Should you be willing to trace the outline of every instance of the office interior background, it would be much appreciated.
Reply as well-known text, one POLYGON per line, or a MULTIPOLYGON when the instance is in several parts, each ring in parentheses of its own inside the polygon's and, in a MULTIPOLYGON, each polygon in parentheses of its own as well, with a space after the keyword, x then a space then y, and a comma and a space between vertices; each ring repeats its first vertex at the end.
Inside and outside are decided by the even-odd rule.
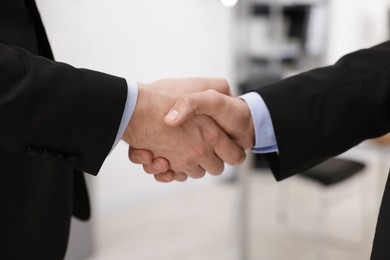
MULTIPOLYGON (((229 260, 264 259, 268 260, 305 259, 359 260, 369 258, 379 204, 388 170, 388 155, 390 151, 386 145, 373 142, 366 142, 340 156, 364 166, 335 185, 324 185, 310 177, 295 176, 278 184, 258 157, 249 154, 246 163, 239 167, 227 167, 223 175, 184 183, 160 184, 152 176, 145 174, 140 166, 131 164, 127 157, 127 144, 119 143, 109 156, 98 176, 88 178, 93 211, 92 221, 85 223, 74 221, 67 259, 103 260, 107 259, 162 260, 229 260)), ((344 54, 382 42, 389 38, 390 22, 390 0, 384 0, 196 0, 37 0, 56 59, 73 65, 97 70, 121 76, 130 81, 148 82, 167 77, 206 76, 227 78, 237 95, 256 86, 315 67, 332 64, 344 54)), ((326 167, 325 171, 333 171, 331 167, 326 167)))

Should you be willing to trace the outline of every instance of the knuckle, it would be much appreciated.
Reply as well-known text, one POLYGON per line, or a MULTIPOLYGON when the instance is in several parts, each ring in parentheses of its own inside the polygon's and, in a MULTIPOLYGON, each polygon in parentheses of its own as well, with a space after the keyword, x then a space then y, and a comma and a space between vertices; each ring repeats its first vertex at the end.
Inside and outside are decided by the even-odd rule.
POLYGON ((189 168, 189 165, 191 165, 191 161, 187 158, 183 158, 183 159, 178 160, 173 164, 172 169, 173 169, 177 172, 179 171, 183 171, 185 169, 189 168))
POLYGON ((220 80, 219 89, 218 88, 219 92, 224 93, 226 94, 230 92, 230 87, 228 82, 225 78, 221 78, 220 77, 219 82, 220 80))
POLYGON ((162 183, 166 183, 169 181, 164 180, 161 176, 157 175, 154 175, 155 180, 162 183))
POLYGON ((215 95, 213 94, 218 93, 218 90, 212 89, 208 89, 204 91, 207 95, 215 95))
POLYGON ((225 107, 226 103, 226 101, 224 97, 227 93, 219 91, 212 89, 208 89, 206 95, 210 97, 211 97, 213 101, 212 105, 212 109, 214 113, 218 113, 222 111, 225 107))
POLYGON ((181 96, 180 102, 186 107, 193 107, 194 103, 194 102, 191 96, 189 95, 191 94, 185 94, 181 96))
POLYGON ((156 170, 152 167, 148 165, 143 165, 143 168, 145 172, 151 174, 156 174, 160 172, 156 170))
POLYGON ((213 89, 209 89, 205 91, 205 94, 214 98, 213 101, 218 101, 217 97, 221 94, 221 92, 217 90, 213 89))
POLYGON ((205 147, 203 146, 196 146, 191 149, 189 153, 190 155, 190 157, 188 161, 186 162, 190 163, 189 162, 197 159, 202 158, 206 156, 207 156, 207 151, 205 147))
POLYGON ((222 136, 221 137, 222 133, 217 127, 209 127, 205 129, 204 128, 203 135, 203 139, 204 139, 206 143, 208 143, 212 144, 212 145, 217 143, 221 140, 222 136))
POLYGON ((162 158, 158 158, 154 160, 151 166, 157 171, 164 172, 164 171, 168 171, 169 169, 169 163, 166 159, 162 158))

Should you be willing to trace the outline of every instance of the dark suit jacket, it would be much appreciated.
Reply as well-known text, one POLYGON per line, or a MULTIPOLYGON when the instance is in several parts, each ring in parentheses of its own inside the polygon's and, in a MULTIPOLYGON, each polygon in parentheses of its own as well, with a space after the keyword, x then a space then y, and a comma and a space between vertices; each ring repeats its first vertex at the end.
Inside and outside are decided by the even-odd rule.
MULTIPOLYGON (((364 140, 380 136, 390 131, 390 42, 386 42, 370 49, 361 50, 343 57, 335 65, 313 70, 258 89, 258 93, 262 96, 270 112, 279 149, 279 154, 268 154, 266 158, 277 179, 281 180, 317 164, 333 156, 340 154, 364 140)), ((385 192, 377 227, 371 259, 380 260, 390 259, 390 248, 388 244, 390 240, 390 190, 385 192)))
POLYGON ((72 214, 82 219, 89 219, 90 212, 87 192, 82 171, 97 174, 115 139, 125 104, 127 92, 127 86, 124 79, 88 70, 77 69, 65 64, 51 61, 53 57, 40 17, 33 0, 1 0, 0 5, 0 183, 0 237, 0 259, 64 259, 68 237, 70 219, 72 214))

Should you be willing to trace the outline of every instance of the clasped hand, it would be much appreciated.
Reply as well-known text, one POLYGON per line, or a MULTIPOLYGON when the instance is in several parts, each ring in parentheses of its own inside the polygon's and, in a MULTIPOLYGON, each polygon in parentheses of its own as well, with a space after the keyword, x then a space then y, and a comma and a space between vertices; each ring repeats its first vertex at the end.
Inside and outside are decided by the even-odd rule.
POLYGON ((143 164, 144 169, 147 173, 151 173, 159 182, 184 181, 189 177, 194 178, 201 178, 207 172, 213 175, 220 175, 224 168, 224 163, 235 165, 242 163, 245 158, 244 150, 253 146, 254 140, 254 134, 252 118, 248 107, 245 101, 231 96, 231 92, 227 80, 212 78, 185 78, 161 80, 150 84, 139 84, 139 95, 134 113, 122 138, 130 145, 129 152, 129 158, 134 163, 143 164))

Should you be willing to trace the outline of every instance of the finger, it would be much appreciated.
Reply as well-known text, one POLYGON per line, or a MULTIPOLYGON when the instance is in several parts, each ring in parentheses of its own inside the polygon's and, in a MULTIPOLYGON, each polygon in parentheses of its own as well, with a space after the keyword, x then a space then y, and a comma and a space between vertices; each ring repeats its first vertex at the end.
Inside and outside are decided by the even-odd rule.
POLYGON ((223 172, 224 168, 224 162, 214 153, 213 153, 200 162, 200 166, 206 171, 210 174, 215 176, 219 175, 223 172))
POLYGON ((175 172, 174 175, 174 180, 179 182, 183 182, 187 180, 188 178, 189 177, 185 174, 181 172, 175 172))
MULTIPOLYGON (((215 125, 215 122, 205 116, 197 116, 194 120, 203 120, 201 122, 203 127, 202 132, 202 138, 212 147, 213 151, 218 158, 223 161, 231 165, 236 165, 241 164, 244 160, 246 155, 243 149, 238 145, 219 127, 215 125), (202 119, 209 119, 205 121, 202 119), (207 122, 211 122, 211 124, 207 122)), ((203 166, 208 170, 212 165, 210 166, 203 166)), ((210 153, 209 151, 208 156, 211 159, 210 153)))
POLYGON ((206 170, 199 166, 195 166, 195 167, 188 168, 184 171, 182 171, 182 173, 193 179, 199 179, 205 176, 206 170))
POLYGON ((221 138, 217 138, 214 149, 216 155, 222 160, 227 163, 231 165, 238 165, 242 163, 245 159, 246 155, 243 149, 234 142, 224 133, 223 133, 221 138))
POLYGON ((154 175, 154 177, 158 182, 167 183, 174 181, 175 173, 171 171, 166 171, 168 172, 161 173, 154 175))
POLYGON ((200 179, 204 177, 206 173, 206 172, 207 171, 204 170, 200 171, 195 174, 188 175, 188 174, 186 175, 192 178, 193 179, 200 179))
POLYGON ((152 163, 148 165, 144 164, 143 167, 145 172, 152 174, 156 174, 168 171, 170 167, 169 162, 164 158, 158 157, 160 158, 155 158, 152 163))
POLYGON ((194 116, 200 114, 207 115, 212 117, 220 114, 224 109, 226 105, 226 95, 219 93, 214 90, 209 90, 201 92, 188 94, 181 96, 165 117, 164 120, 168 126, 175 127, 180 125, 194 116))
POLYGON ((150 165, 153 161, 153 155, 150 151, 142 149, 137 149, 130 147, 129 146, 128 156, 131 162, 138 164, 143 164, 150 165))
POLYGON ((159 182, 163 182, 165 183, 170 182, 174 180, 179 182, 183 182, 187 180, 188 178, 189 177, 185 174, 181 172, 177 172, 167 171, 168 172, 160 173, 155 175, 155 179, 159 181, 159 182))

